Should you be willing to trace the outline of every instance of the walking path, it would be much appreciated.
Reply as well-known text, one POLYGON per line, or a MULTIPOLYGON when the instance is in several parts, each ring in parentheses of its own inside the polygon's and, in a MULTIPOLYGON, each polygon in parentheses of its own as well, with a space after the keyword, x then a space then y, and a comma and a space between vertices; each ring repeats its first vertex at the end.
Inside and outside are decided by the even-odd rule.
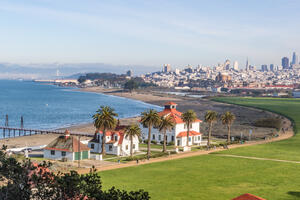
MULTIPOLYGON (((202 155, 206 155, 215 152, 217 152, 227 150, 225 149, 220 147, 218 148, 206 151, 203 150, 186 152, 183 153, 173 154, 169 156, 156 158, 152 158, 149 160, 139 160, 139 162, 137 165, 136 161, 132 161, 127 163, 123 163, 107 166, 97 167, 98 172, 99 171, 103 171, 122 168, 127 167, 137 166, 140 165, 153 163, 171 160, 202 155)), ((267 140, 255 141, 251 141, 245 144, 238 144, 228 145, 229 149, 232 149, 242 147, 250 146, 259 144, 263 144, 273 142, 287 139, 293 136, 293 131, 289 131, 284 134, 282 134, 278 137, 267 140)), ((77 169, 78 173, 88 173, 90 169, 86 168, 82 169, 77 169)), ((286 161, 289 162, 291 161, 286 161)))
POLYGON ((215 156, 231 157, 238 158, 250 159, 257 160, 264 160, 271 161, 282 162, 291 163, 300 164, 300 161, 296 161, 284 160, 275 159, 265 158, 254 157, 242 156, 237 155, 223 154, 219 154, 215 156))

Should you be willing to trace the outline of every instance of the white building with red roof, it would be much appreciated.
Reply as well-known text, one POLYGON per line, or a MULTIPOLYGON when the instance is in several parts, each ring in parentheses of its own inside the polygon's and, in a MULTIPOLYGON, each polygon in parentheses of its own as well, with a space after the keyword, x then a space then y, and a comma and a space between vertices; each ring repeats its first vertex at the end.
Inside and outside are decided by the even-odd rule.
MULTIPOLYGON (((118 125, 115 129, 115 130, 106 131, 105 135, 106 137, 106 142, 105 146, 107 154, 111 154, 119 156, 123 156, 130 155, 130 149, 131 143, 130 138, 126 136, 125 131, 127 126, 122 126, 118 125)), ((94 137, 93 139, 88 142, 88 146, 91 150, 91 152, 96 153, 102 153, 102 139, 103 135, 102 131, 99 131, 94 137)), ((136 136, 137 137, 133 137, 133 153, 139 151, 139 138, 136 136)))
MULTIPOLYGON (((176 110, 177 104, 173 102, 167 102, 164 106, 164 110, 158 113, 160 117, 171 117, 175 125, 175 126, 172 131, 167 132, 167 143, 174 142, 175 146, 182 147, 186 146, 187 140, 187 126, 185 122, 183 121, 181 117, 182 113, 176 110)), ((200 125, 202 121, 200 119, 196 119, 191 125, 190 123, 189 141, 189 145, 200 145, 202 140, 202 135, 200 132, 200 125)), ((151 137, 150 139, 155 141, 159 143, 163 142, 163 133, 161 133, 156 129, 152 129, 151 133, 151 137)), ((148 138, 148 128, 146 128, 142 127, 142 134, 143 140, 147 140, 148 138)))

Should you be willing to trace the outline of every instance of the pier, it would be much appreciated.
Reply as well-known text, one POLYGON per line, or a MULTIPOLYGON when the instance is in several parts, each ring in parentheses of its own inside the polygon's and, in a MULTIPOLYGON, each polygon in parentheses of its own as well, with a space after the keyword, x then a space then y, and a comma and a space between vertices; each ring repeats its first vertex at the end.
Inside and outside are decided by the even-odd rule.
MULTIPOLYGON (((11 138, 23 136, 28 136, 40 134, 57 134, 61 135, 64 134, 65 131, 55 130, 42 130, 34 129, 16 128, 4 126, 0 126, 0 130, 1 130, 2 130, 2 136, 0 131, 0 140, 1 139, 11 138)), ((93 137, 93 134, 85 133, 70 133, 70 135, 79 136, 89 137, 93 137)))

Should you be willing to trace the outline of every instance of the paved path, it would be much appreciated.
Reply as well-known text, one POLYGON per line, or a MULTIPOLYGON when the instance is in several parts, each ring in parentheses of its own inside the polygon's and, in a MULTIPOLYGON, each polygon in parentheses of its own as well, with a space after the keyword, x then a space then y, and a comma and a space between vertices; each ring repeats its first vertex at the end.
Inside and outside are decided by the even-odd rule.
POLYGON ((248 159, 259 160, 275 161, 278 162, 282 162, 291 163, 300 164, 300 161, 296 161, 284 160, 275 159, 267 158, 254 157, 242 156, 237 155, 223 154, 219 154, 215 156, 229 157, 240 158, 248 159))
MULTIPOLYGON (((201 150, 197 151, 186 152, 182 153, 174 154, 165 157, 153 158, 149 160, 140 160, 138 165, 135 160, 127 163, 122 163, 108 166, 98 167, 97 170, 99 171, 103 171, 122 168, 127 167, 137 166, 140 165, 153 163, 183 158, 209 154, 213 152, 223 151, 227 149, 225 149, 220 147, 220 148, 213 149, 208 151, 201 150)), ((228 145, 229 149, 232 149, 242 147, 250 146, 259 144, 263 144, 287 139, 293 136, 293 133, 294 132, 290 131, 283 134, 278 137, 267 140, 255 141, 251 141, 245 144, 240 144, 228 145)), ((89 169, 87 168, 85 169, 77 169, 78 173, 88 173, 89 169)))

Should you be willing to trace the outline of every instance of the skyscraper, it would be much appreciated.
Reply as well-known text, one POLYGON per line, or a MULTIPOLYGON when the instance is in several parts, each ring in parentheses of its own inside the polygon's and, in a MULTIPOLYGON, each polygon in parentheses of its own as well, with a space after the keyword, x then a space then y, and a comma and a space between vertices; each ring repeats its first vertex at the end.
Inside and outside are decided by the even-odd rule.
POLYGON ((298 57, 297 53, 295 52, 293 52, 292 63, 292 65, 298 65, 299 64, 298 57))
POLYGON ((285 57, 283 57, 282 60, 282 65, 283 69, 288 69, 289 67, 289 58, 285 57))
POLYGON ((246 67, 246 71, 250 70, 249 69, 249 65, 248 58, 247 56, 246 67))
POLYGON ((270 64, 270 71, 276 71, 274 67, 274 64, 270 64))
POLYGON ((268 66, 266 65, 262 65, 261 67, 261 71, 265 72, 268 71, 268 66))
POLYGON ((229 70, 230 68, 230 60, 227 59, 224 64, 224 68, 225 70, 229 70))
POLYGON ((170 72, 171 70, 171 65, 169 64, 164 64, 163 72, 170 72))

